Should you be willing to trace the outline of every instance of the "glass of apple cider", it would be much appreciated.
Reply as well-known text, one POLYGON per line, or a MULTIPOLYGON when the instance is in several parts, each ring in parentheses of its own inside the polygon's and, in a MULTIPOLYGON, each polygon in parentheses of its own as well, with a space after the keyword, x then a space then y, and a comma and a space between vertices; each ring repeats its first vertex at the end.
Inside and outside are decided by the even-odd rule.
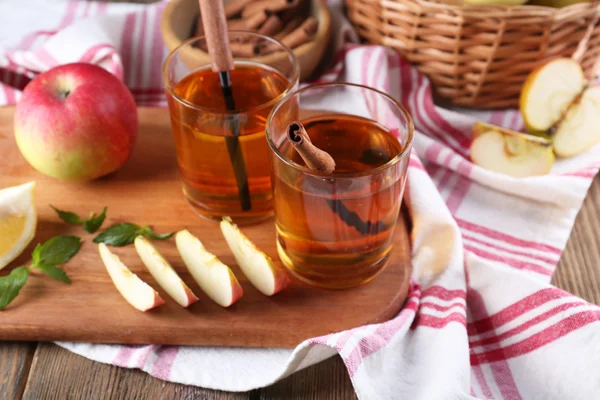
POLYGON ((359 85, 339 83, 310 86, 289 94, 274 108, 267 123, 267 140, 270 148, 278 254, 284 265, 292 275, 311 285, 326 288, 341 289, 357 286, 373 279, 385 266, 393 246, 392 239, 401 205, 413 135, 413 124, 408 112, 394 99, 382 92, 359 85), (312 143, 332 156, 337 166, 332 174, 321 173, 309 168, 286 138, 288 124, 296 119, 302 123, 312 143))
POLYGON ((235 68, 229 73, 234 105, 230 104, 223 91, 219 73, 212 70, 211 60, 208 54, 205 37, 199 37, 188 40, 170 54, 164 64, 163 73, 179 168, 182 178, 184 195, 196 211, 202 216, 213 219, 230 216, 238 223, 249 223, 260 220, 272 214, 273 208, 268 156, 268 147, 265 137, 265 128, 267 117, 277 102, 297 87, 299 74, 298 62, 290 49, 273 39, 255 33, 231 31, 229 37, 233 52, 235 68), (254 56, 258 49, 268 49, 267 55, 254 56))

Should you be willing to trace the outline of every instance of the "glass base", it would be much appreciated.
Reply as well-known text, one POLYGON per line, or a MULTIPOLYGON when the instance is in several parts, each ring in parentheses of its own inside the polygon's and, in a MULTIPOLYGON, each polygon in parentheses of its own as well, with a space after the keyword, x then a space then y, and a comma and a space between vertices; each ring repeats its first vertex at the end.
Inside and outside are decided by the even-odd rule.
POLYGON ((288 256, 278 240, 276 242, 278 255, 287 272, 296 279, 313 287, 316 287, 324 289, 341 290, 354 288, 366 284, 370 282, 386 268, 389 257, 389 253, 384 257, 369 267, 369 271, 373 272, 366 276, 362 275, 351 278, 337 279, 334 277, 328 277, 327 280, 315 280, 301 274, 293 262, 288 256))
POLYGON ((185 197, 195 214, 205 219, 218 222, 222 220, 225 217, 230 217, 235 224, 242 226, 255 224, 267 220, 273 216, 273 211, 263 212, 254 212, 250 211, 242 213, 236 213, 228 214, 208 209, 186 196, 185 197))

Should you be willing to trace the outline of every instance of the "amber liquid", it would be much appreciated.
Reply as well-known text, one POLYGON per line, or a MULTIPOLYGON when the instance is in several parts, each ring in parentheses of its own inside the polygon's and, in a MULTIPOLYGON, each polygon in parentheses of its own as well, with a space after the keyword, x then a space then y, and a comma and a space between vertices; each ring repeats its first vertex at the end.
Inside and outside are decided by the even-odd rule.
MULTIPOLYGON (((302 121, 313 144, 331 154, 336 163, 335 180, 300 173, 286 165, 274 163, 274 185, 278 253, 284 264, 293 275, 313 285, 328 288, 344 288, 356 286, 369 281, 384 267, 392 247, 392 236, 399 212, 404 181, 401 163, 358 177, 338 178, 340 173, 359 173, 373 170, 387 163, 401 152, 402 147, 398 139, 382 126, 368 119, 337 114, 316 117, 302 121)), ((286 141, 279 145, 279 150, 286 157, 301 165, 306 165, 286 141)))
POLYGON ((182 177, 184 193, 189 201, 201 215, 211 218, 218 218, 231 215, 238 223, 249 222, 263 218, 272 212, 272 196, 265 128, 267 118, 276 101, 289 86, 288 80, 276 70, 254 63, 236 63, 236 68, 230 72, 233 96, 235 103, 236 113, 227 110, 225 99, 218 74, 208 68, 195 71, 184 78, 175 86, 174 91, 178 96, 197 108, 183 104, 172 97, 168 97, 178 162, 182 177), (250 195, 250 210, 243 206, 227 140, 231 141, 237 132, 232 132, 232 123, 238 127, 239 135, 235 139, 241 152, 250 195))

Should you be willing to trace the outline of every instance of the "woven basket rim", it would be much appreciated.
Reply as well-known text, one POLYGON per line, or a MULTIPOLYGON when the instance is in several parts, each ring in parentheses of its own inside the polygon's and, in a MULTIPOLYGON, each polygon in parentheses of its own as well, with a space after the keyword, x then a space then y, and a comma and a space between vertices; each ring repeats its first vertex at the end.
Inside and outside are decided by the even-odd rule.
MULTIPOLYGON (((474 11, 481 13, 486 11, 498 13, 498 17, 516 13, 529 13, 533 11, 545 12, 544 14, 550 15, 555 14, 569 13, 578 8, 584 9, 588 8, 599 7, 600 1, 596 5, 594 1, 586 1, 559 8, 547 6, 525 4, 521 5, 482 4, 470 4, 463 0, 416 0, 416 3, 426 8, 430 8, 445 9, 457 11, 470 12, 474 11)), ((389 3, 389 0, 384 0, 381 2, 389 3)))

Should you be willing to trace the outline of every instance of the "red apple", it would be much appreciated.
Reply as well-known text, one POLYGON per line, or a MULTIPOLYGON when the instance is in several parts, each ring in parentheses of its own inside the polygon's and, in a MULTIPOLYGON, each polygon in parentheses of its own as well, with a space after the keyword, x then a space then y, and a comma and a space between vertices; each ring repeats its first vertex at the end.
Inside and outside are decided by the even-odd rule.
POLYGON ((27 85, 16 108, 14 126, 16 142, 25 159, 40 172, 59 179, 84 181, 94 179, 108 174, 120 168, 129 157, 135 144, 138 125, 136 105, 131 94, 127 88, 119 79, 100 67, 91 64, 75 63, 56 67, 39 75, 27 85))

